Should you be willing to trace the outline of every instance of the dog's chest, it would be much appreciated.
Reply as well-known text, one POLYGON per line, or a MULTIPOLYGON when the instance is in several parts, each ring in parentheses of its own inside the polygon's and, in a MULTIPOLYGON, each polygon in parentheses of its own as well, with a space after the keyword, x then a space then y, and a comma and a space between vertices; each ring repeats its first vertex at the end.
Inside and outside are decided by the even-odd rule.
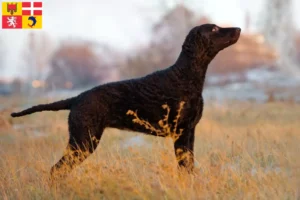
POLYGON ((182 111, 182 117, 181 119, 182 123, 190 123, 188 124, 194 126, 198 123, 202 116, 203 108, 204 104, 202 96, 196 96, 192 97, 183 99, 184 103, 185 101, 182 111))

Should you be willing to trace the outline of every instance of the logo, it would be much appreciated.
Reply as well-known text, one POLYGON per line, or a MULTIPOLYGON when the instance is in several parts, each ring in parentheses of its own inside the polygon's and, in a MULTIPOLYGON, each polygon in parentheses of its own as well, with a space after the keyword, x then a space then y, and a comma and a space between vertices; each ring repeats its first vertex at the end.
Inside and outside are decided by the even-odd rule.
POLYGON ((17 18, 13 16, 9 17, 7 17, 7 25, 10 27, 16 28, 17 24, 17 18))
POLYGON ((43 6, 43 2, 2 2, 2 29, 42 29, 42 22, 43 6))
POLYGON ((11 3, 7 3, 7 12, 8 12, 12 15, 15 13, 13 12, 17 12, 17 3, 15 4, 11 3))
POLYGON ((29 23, 28 26, 30 26, 32 29, 33 25, 34 27, 36 23, 37 22, 35 17, 34 16, 30 16, 28 19, 29 21, 33 21, 32 22, 31 26, 29 23))

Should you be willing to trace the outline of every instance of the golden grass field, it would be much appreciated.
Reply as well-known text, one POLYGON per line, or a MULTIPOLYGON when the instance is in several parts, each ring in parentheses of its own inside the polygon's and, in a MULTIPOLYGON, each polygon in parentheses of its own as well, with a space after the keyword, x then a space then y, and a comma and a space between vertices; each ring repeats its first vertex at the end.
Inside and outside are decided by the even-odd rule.
POLYGON ((31 105, 38 102, 28 100, 1 98, 0 102, 5 109, 0 112, 0 199, 185 199, 300 199, 300 104, 274 103, 263 104, 230 102, 225 105, 211 104, 206 104, 202 119, 196 128, 195 149, 195 174, 190 175, 178 170, 171 139, 154 137, 111 129, 106 129, 96 152, 77 168, 64 180, 51 187, 49 183, 49 169, 62 155, 68 141, 67 120, 68 111, 36 113, 25 117, 13 119, 9 116, 10 112, 24 108, 24 101, 31 105), (126 145, 132 136, 142 141, 136 145, 126 145))

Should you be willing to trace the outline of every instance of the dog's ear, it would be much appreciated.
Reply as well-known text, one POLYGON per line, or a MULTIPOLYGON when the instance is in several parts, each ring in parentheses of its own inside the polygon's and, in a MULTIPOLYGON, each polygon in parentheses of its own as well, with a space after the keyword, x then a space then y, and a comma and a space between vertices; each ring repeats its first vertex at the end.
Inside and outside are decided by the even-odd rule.
POLYGON ((202 52, 208 47, 208 43, 206 37, 200 32, 202 31, 200 27, 199 26, 194 28, 193 28, 186 37, 182 47, 183 51, 187 53, 190 57, 194 57, 198 55, 198 54, 202 52))

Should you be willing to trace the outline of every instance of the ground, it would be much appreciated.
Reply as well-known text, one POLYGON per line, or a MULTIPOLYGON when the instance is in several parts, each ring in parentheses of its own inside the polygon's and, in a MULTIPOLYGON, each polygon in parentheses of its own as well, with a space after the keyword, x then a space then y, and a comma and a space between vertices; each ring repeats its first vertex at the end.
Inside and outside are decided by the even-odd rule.
MULTIPOLYGON (((13 110, 24 108, 31 104, 38 102, 27 99, 15 98, 0 98, 0 103, 4 109, 0 113, 0 196, 4 199, 259 199, 300 199, 300 159, 299 155, 300 145, 300 125, 299 121, 300 111, 300 104, 274 103, 261 104, 253 103, 229 102, 225 104, 207 103, 204 111, 203 118, 196 128, 195 149, 195 175, 189 175, 182 171, 178 171, 175 158, 171 139, 166 139, 125 132, 114 129, 107 129, 95 153, 81 165, 73 171, 69 177, 55 186, 50 187, 48 178, 50 167, 60 158, 67 143, 68 136, 67 129, 67 111, 38 113, 21 118, 11 119, 8 114, 13 110)), ((53 100, 40 100, 44 102, 53 100)))

